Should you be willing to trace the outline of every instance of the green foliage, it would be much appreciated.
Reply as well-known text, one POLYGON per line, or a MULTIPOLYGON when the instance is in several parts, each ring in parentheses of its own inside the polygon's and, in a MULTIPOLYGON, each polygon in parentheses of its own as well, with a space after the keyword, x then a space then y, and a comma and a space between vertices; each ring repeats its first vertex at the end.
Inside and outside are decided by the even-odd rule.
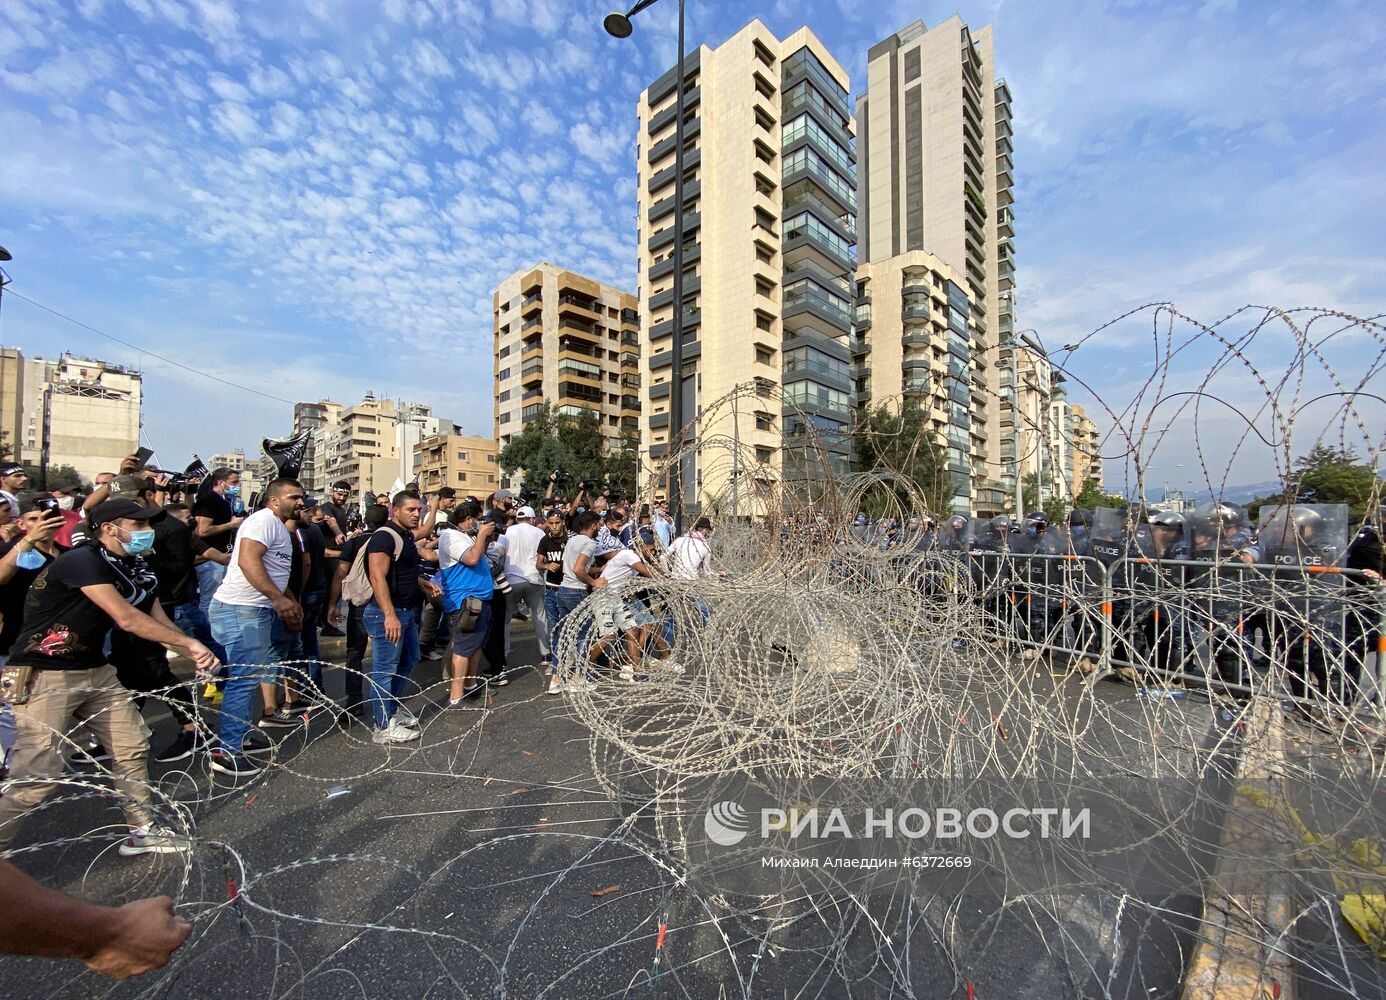
POLYGON ((1067 518, 1068 504, 1062 496, 1052 495, 1046 500, 1041 500, 1042 495, 1038 475, 1033 473, 1026 477, 1023 488, 1024 510, 1017 513, 1020 518, 1035 510, 1044 510, 1051 523, 1061 523, 1067 518))
MULTIPOLYGON (((66 480, 78 483, 82 492, 88 492, 91 486, 76 469, 68 464, 48 466, 47 482, 51 484, 59 481, 66 480)), ((24 463, 24 468, 29 478, 29 489, 34 490, 38 489, 42 480, 39 466, 31 464, 24 463)))
POLYGON ((1117 509, 1127 502, 1123 496, 1108 493, 1103 490, 1094 479, 1087 479, 1082 490, 1074 499, 1072 507, 1085 509, 1108 508, 1117 509))
POLYGON ((1342 449, 1317 443, 1309 452, 1298 459, 1287 482, 1283 484, 1281 492, 1267 497, 1258 497, 1246 506, 1253 517, 1259 517, 1260 506, 1288 503, 1325 504, 1346 504, 1349 508, 1349 519, 1355 523, 1361 521, 1380 499, 1383 484, 1371 466, 1360 461, 1351 449, 1342 449))
POLYGON ((13 454, 13 450, 9 440, 9 435, 8 431, 0 431, 0 460, 11 458, 13 454))
MULTIPOLYGON (((865 410, 853 431, 853 444, 859 468, 864 472, 890 471, 905 480, 921 493, 930 512, 941 517, 949 512, 953 489, 951 476, 946 467, 946 453, 930 428, 926 416, 916 405, 908 404, 897 412, 883 405, 865 410)), ((912 508, 909 490, 904 482, 891 487, 883 484, 872 488, 863 500, 865 509, 874 515, 883 514, 890 506, 912 508)))
POLYGON ((561 470, 567 479, 559 489, 560 494, 570 496, 576 492, 577 483, 584 480, 597 484, 609 482, 612 487, 627 493, 634 492, 638 471, 638 438, 632 434, 624 436, 619 447, 609 452, 604 448, 600 416, 594 411, 585 410, 579 415, 559 414, 551 404, 545 402, 539 414, 525 424, 520 434, 502 449, 498 457, 502 469, 507 476, 518 470, 526 470, 526 482, 530 488, 543 491, 553 470, 561 470))

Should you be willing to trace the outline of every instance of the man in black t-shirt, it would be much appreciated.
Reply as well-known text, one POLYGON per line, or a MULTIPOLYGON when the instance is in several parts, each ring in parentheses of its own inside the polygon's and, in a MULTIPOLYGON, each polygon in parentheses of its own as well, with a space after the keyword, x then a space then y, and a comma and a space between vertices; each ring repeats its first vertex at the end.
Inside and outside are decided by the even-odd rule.
MULTIPOLYGON (((383 526, 388 519, 388 509, 371 504, 365 511, 365 526, 363 532, 348 538, 343 545, 329 582, 327 615, 329 624, 338 629, 344 623, 340 608, 340 603, 343 583, 361 549, 367 544, 373 532, 383 526)), ((364 655, 367 647, 367 636, 362 623, 363 607, 348 604, 348 614, 345 620, 346 630, 346 658, 344 680, 346 698, 343 721, 350 716, 359 716, 364 701, 362 680, 364 655)))
POLYGON ((91 511, 94 539, 59 556, 34 581, 26 600, 23 625, 12 649, 10 664, 32 667, 27 703, 13 705, 18 734, 11 769, 11 782, 0 802, 0 852, 9 845, 21 814, 41 803, 56 787, 52 780, 63 773, 62 745, 71 743, 65 732, 74 713, 111 750, 114 785, 132 832, 119 848, 121 855, 180 852, 189 848, 187 839, 157 825, 150 807, 147 729, 103 651, 113 626, 162 644, 192 659, 202 674, 219 665, 209 648, 175 629, 157 602, 158 581, 138 557, 152 547, 154 532, 146 523, 157 512, 128 500, 110 500, 91 511))
POLYGON ((350 485, 345 481, 339 481, 331 487, 329 500, 322 503, 321 507, 328 530, 332 536, 331 540, 339 545, 345 541, 348 519, 345 507, 350 495, 350 485))
POLYGON ((554 636, 553 625, 559 612, 556 602, 557 594, 563 580, 563 556, 570 534, 567 529, 567 519, 556 509, 545 518, 545 537, 539 541, 537 552, 537 566, 544 574, 544 597, 545 619, 550 631, 548 648, 552 651, 548 671, 550 675, 548 693, 556 694, 560 692, 556 663, 556 648, 553 644, 554 636))
POLYGON ((422 504, 418 497, 402 492, 393 497, 393 518, 371 535, 365 551, 373 596, 363 610, 363 625, 371 640, 370 701, 375 728, 372 741, 380 744, 409 742, 418 738, 417 719, 403 704, 402 697, 419 655, 418 632, 420 607, 426 592, 439 592, 436 585, 420 578, 420 560, 414 537, 420 522, 422 504))
POLYGON ((0 666, 6 660, 23 621, 23 607, 30 586, 42 571, 61 551, 53 540, 55 535, 65 522, 57 511, 52 511, 47 497, 32 497, 17 522, 22 532, 14 541, 0 545, 0 642, 0 666))
MULTIPOLYGON (((228 554, 227 561, 208 560, 196 566, 200 608, 204 617, 210 622, 210 606, 212 599, 225 577, 229 563, 229 553, 233 550, 235 531, 245 519, 234 515, 232 504, 240 495, 240 474, 224 466, 211 472, 211 486, 200 490, 192 509, 194 532, 214 550, 228 554)), ((224 650, 217 650, 218 656, 224 658, 224 650)))
MULTIPOLYGON (((142 709, 145 695, 153 695, 165 701, 181 728, 174 740, 154 758, 161 763, 177 762, 204 748, 204 738, 195 723, 196 712, 192 690, 171 671, 164 648, 161 644, 117 628, 111 632, 110 659, 122 684, 131 691, 141 695, 135 702, 142 709)), ((178 605, 184 602, 194 579, 195 539, 190 526, 163 510, 157 498, 159 491, 147 480, 143 480, 135 496, 135 503, 154 512, 145 523, 154 531, 153 546, 143 558, 146 566, 156 579, 158 602, 170 623, 175 620, 178 605)))

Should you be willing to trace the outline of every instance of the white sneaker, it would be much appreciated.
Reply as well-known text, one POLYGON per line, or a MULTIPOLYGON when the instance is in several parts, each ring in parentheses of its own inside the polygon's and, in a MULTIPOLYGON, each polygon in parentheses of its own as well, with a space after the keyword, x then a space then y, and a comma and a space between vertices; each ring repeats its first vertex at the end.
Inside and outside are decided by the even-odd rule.
POLYGON ((119 854, 123 856, 137 856, 152 853, 160 854, 183 853, 191 850, 192 846, 188 838, 175 834, 159 825, 151 825, 147 827, 132 830, 126 840, 122 842, 119 848, 119 854))
POLYGON ((442 659, 443 654, 441 650, 435 649, 426 654, 425 659, 432 661, 437 661, 442 659))
POLYGON ((547 687, 546 694, 551 695, 557 695, 561 693, 563 689, 558 674, 552 674, 549 679, 549 683, 547 687))
POLYGON ((372 734, 372 742, 379 745, 394 744, 400 744, 419 739, 420 735, 417 731, 401 726, 395 718, 385 728, 376 728, 372 734))
POLYGON ((419 723, 418 719, 406 706, 400 705, 394 716, 394 721, 404 727, 412 729, 417 727, 419 723))
POLYGON ((1029 661, 1034 661, 1039 659, 1041 655, 1041 651, 1039 648, 1031 647, 1024 650, 1021 655, 1022 660, 1029 661))
POLYGON ((633 671, 629 669, 621 669, 618 676, 621 683, 634 684, 635 682, 635 677, 633 671))
POLYGON ((660 661, 656 661, 658 670, 676 676, 681 676, 685 674, 685 667, 671 658, 660 661))

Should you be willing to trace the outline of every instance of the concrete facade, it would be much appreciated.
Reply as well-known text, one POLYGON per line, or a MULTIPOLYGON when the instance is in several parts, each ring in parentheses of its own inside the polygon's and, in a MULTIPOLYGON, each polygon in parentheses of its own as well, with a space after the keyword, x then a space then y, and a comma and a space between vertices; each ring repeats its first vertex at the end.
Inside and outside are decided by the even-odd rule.
POLYGON ((500 488, 501 475, 498 460, 499 446, 494 439, 462 435, 454 427, 451 433, 431 435, 415 446, 415 469, 421 490, 425 496, 444 486, 454 487, 459 497, 473 495, 484 501, 487 495, 500 488))
MULTIPOLYGON (((868 52, 867 91, 856 103, 859 133, 861 217, 859 259, 877 281, 886 273, 903 272, 908 265, 885 263, 923 250, 949 267, 968 307, 965 331, 958 321, 961 308, 951 311, 954 368, 966 367, 967 378, 955 371, 950 387, 950 468, 956 481, 955 505, 985 512, 1001 508, 1008 485, 998 425, 1001 379, 999 345, 1014 336, 1012 177, 1009 89, 995 78, 992 28, 986 26, 974 34, 956 15, 929 29, 919 20, 872 47, 868 52)), ((864 357, 874 373, 875 358, 864 357)), ((893 345, 887 365, 894 365, 893 345)))
POLYGON ((300 480, 308 494, 316 496, 325 495, 330 486, 326 460, 326 439, 338 426, 343 408, 341 404, 326 399, 316 402, 295 403, 293 417, 293 436, 307 430, 309 438, 300 472, 300 480))
POLYGON ((103 361, 65 354, 55 361, 25 357, 18 349, 5 349, 0 352, 0 431, 4 431, 16 460, 36 466, 42 462, 46 443, 49 466, 70 465, 88 480, 101 472, 117 470, 122 459, 138 449, 141 429, 142 373, 103 361))
POLYGON ((328 484, 341 480, 348 481, 354 494, 363 490, 379 493, 388 492, 397 480, 406 485, 413 477, 413 446, 419 439, 436 433, 445 422, 432 415, 428 407, 418 403, 400 403, 368 393, 361 403, 341 410, 336 427, 324 434, 323 448, 325 479, 328 484), (407 432, 403 425, 411 425, 407 432))
MULTIPOLYGON (((850 337, 855 234, 855 157, 846 72, 811 31, 803 27, 781 41, 756 19, 715 49, 702 46, 687 56, 684 107, 676 108, 677 73, 673 68, 649 86, 639 99, 638 197, 642 399, 641 456, 646 465, 663 461, 671 438, 670 393, 680 390, 685 421, 699 420, 698 437, 739 442, 738 461, 751 482, 809 482, 825 472, 848 472, 850 449, 845 442, 823 455, 802 445, 806 421, 831 435, 848 427, 851 417, 850 337), (677 240, 683 244, 683 372, 673 372, 673 251, 677 240), (684 228, 675 233, 676 119, 685 119, 684 228), (707 407, 739 386, 756 385, 755 396, 713 417, 707 407)), ((684 504, 693 508, 727 492, 735 466, 724 449, 705 448, 683 461, 684 504)), ((667 482, 655 483, 656 495, 667 492, 667 482)))
POLYGON ((637 433, 640 400, 638 300, 630 293, 543 261, 534 267, 512 273, 493 292, 494 379, 495 387, 494 439, 504 448, 546 401, 553 403, 561 413, 596 412, 607 448, 616 449, 622 436, 637 433))

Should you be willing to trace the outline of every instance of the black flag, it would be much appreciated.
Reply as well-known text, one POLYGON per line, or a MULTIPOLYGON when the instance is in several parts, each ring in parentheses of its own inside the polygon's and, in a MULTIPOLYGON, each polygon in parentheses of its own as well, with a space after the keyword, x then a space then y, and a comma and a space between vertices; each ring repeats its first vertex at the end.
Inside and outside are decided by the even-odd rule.
POLYGON ((192 460, 185 469, 185 474, 189 479, 198 478, 206 478, 210 471, 200 457, 195 453, 192 460))
POLYGON ((290 438, 278 441, 267 439, 262 440, 262 451, 276 464, 278 478, 298 479, 310 436, 308 429, 290 438))

